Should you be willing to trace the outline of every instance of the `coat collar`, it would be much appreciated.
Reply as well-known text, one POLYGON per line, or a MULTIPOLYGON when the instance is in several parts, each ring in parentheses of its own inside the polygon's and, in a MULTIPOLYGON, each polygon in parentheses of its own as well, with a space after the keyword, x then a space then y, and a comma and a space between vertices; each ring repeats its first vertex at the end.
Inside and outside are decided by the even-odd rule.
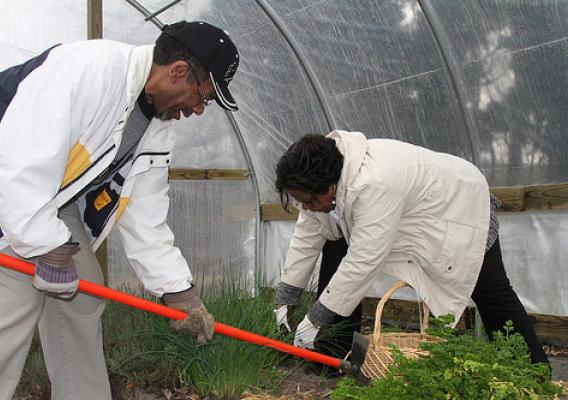
POLYGON ((340 179, 337 185, 336 194, 336 206, 340 214, 344 211, 347 189, 353 182, 358 174, 366 154, 368 146, 366 137, 361 132, 350 132, 338 130, 334 130, 326 136, 329 138, 334 139, 340 152, 344 157, 343 165, 340 179))
POLYGON ((144 87, 149 76, 152 65, 154 45, 142 46, 134 47, 130 55, 127 76, 127 104, 134 104, 144 87))

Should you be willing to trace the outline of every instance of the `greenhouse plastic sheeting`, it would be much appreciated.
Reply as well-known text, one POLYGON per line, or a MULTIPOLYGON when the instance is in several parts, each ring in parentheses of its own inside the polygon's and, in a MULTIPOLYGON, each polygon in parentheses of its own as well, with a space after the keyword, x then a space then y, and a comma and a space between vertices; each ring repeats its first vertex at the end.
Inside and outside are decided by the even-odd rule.
POLYGON ((176 136, 176 143, 172 158, 172 168, 233 168, 246 169, 247 165, 236 136, 230 123, 224 111, 219 107, 210 106, 206 109, 204 115, 199 118, 189 118, 181 120, 175 124, 176 136))
MULTIPOLYGON (((216 106, 207 110, 205 118, 194 118, 176 124, 177 144, 173 161, 174 168, 252 168, 260 189, 256 194, 251 180, 230 182, 172 182, 171 220, 181 250, 202 275, 201 263, 220 266, 206 271, 217 278, 230 267, 254 275, 254 255, 255 231, 257 198, 266 203, 279 200, 274 190, 275 166, 280 155, 297 139, 307 133, 324 134, 335 128, 361 131, 370 137, 395 138, 464 157, 479 166, 492 186, 568 183, 568 112, 568 69, 565 62, 568 51, 568 0, 469 0, 457 1, 435 0, 319 0, 182 0, 158 17, 164 24, 182 20, 205 20, 228 30, 240 50, 241 64, 230 88, 242 109, 231 117, 216 106), (224 209, 238 203, 243 220, 235 224, 233 214, 224 209), (209 240, 217 234, 223 241, 209 240), (250 155, 250 166, 242 144, 250 155)), ((559 296, 541 288, 552 284, 549 276, 565 277, 565 232, 554 224, 568 219, 567 211, 558 211, 550 219, 546 213, 502 214, 503 247, 514 284, 519 287, 523 300, 532 310, 567 313, 565 309, 545 306, 546 300, 556 304, 559 296), (523 271, 520 282, 514 271, 523 271), (535 273, 545 267, 546 274, 535 273), (536 282, 530 287, 528 276, 536 282)), ((73 1, 14 0, 3 2, 0 17, 0 69, 22 61, 57 43, 86 38, 86 3, 73 1)), ((104 0, 104 38, 138 45, 153 43, 160 31, 124 0, 104 0)), ((290 222, 265 223, 260 233, 265 235, 259 272, 274 277, 281 265, 290 235, 290 222)), ((170 4, 171 0, 141 0, 150 13, 170 4)), ((122 259, 112 242, 110 262, 122 259)), ((559 291, 566 293, 566 286, 558 286, 559 291)))
POLYGON ((0 71, 13 65, 21 63, 38 54, 57 43, 84 40, 87 36, 87 11, 85 6, 77 7, 76 0, 47 1, 27 0, 8 1, 3 0, 0 4, 1 9, 0 16, 0 71))
POLYGON ((565 111, 568 102, 566 56, 568 49, 568 1, 515 1, 509 0, 459 1, 429 0, 425 2, 432 11, 431 19, 443 45, 447 47, 448 61, 456 69, 456 84, 464 96, 462 101, 472 122, 470 134, 479 154, 477 162, 492 186, 523 185, 568 181, 568 158, 566 154, 568 115, 565 111))
MULTIPOLYGON (((363 131, 368 137, 388 137, 418 144, 437 150, 450 152, 471 159, 470 148, 467 135, 460 131, 463 125, 456 97, 449 85, 450 81, 434 37, 426 19, 415 2, 388 1, 376 2, 321 2, 316 6, 308 6, 298 9, 288 6, 284 12, 286 2, 274 1, 273 6, 282 12, 284 21, 301 48, 301 53, 313 70, 315 76, 322 86, 325 103, 330 110, 336 129, 363 131)), ((295 131, 285 136, 299 135, 295 131)))
MULTIPOLYGON (((242 54, 241 66, 231 87, 242 108, 235 118, 250 152, 260 185, 262 201, 274 201, 274 167, 279 155, 296 139, 306 133, 325 133, 332 128, 359 130, 372 137, 393 137, 462 156, 475 162, 483 170, 492 186, 568 182, 568 165, 564 153, 568 132, 568 116, 563 107, 568 103, 566 55, 568 31, 568 1, 469 0, 452 2, 436 0, 300 1, 296 0, 242 1, 180 1, 158 17, 166 24, 187 18, 207 20, 229 30, 242 54), (310 78, 316 82, 322 93, 316 93, 310 78)), ((81 39, 86 36, 86 6, 69 0, 57 2, 23 0, 4 2, 1 17, 0 46, 2 67, 19 62, 56 43, 81 39)), ((136 44, 152 43, 160 32, 126 1, 103 1, 105 38, 136 44)), ((216 167, 241 164, 239 147, 232 144, 208 155, 207 162, 216 167)), ((207 136, 214 142, 232 140, 234 129, 224 116, 213 121, 207 136)), ((187 144, 187 160, 198 160, 204 153, 200 147, 187 144)), ((151 12, 169 4, 169 0, 141 1, 151 12)))
MULTIPOLYGON (((568 182, 568 167, 562 144, 568 144, 568 114, 562 111, 568 102, 567 75, 565 64, 568 2, 464 1, 394 1, 310 1, 267 1, 297 49, 297 56, 309 67, 322 90, 322 102, 331 115, 331 127, 362 131, 370 137, 392 137, 464 157, 479 165, 492 186, 568 182)), ((235 40, 245 48, 249 56, 243 66, 247 79, 235 80, 236 94, 242 93, 247 106, 236 118, 249 145, 272 150, 252 153, 261 186, 262 201, 275 201, 272 185, 277 154, 285 150, 290 142, 307 133, 327 133, 317 102, 310 101, 298 113, 294 106, 297 102, 304 103, 305 91, 314 91, 307 81, 298 89, 297 63, 290 59, 285 66, 289 69, 287 83, 294 85, 294 91, 279 113, 263 112, 271 104, 279 104, 283 98, 279 67, 283 67, 281 46, 276 39, 261 49, 262 59, 257 59, 251 51, 274 28, 265 26, 265 19, 256 16, 247 26, 252 33, 240 34, 242 16, 234 18, 239 24, 235 40), (253 70, 252 82, 262 87, 249 87, 249 68, 253 70), (259 105, 257 92, 261 92, 264 100, 259 105), (263 57, 272 51, 272 57, 263 57), (321 123, 315 126, 313 119, 321 123)), ((233 13, 233 5, 241 2, 230 2, 228 8, 233 13)))
MULTIPOLYGON (((253 288, 255 283, 254 268, 255 237, 250 234, 254 231, 254 216, 249 205, 254 195, 250 183, 239 181, 170 181, 170 195, 172 200, 168 222, 175 235, 175 243, 187 259, 194 278, 194 283, 200 287, 209 288, 224 281, 239 281, 245 287, 253 288)), ((116 234, 111 234, 108 246, 109 264, 113 267, 109 269, 109 285, 116 287, 127 285, 136 289, 139 284, 120 246, 120 240, 116 234)))
POLYGON ((501 225, 500 230, 500 239, 502 243, 504 261, 513 286, 519 294, 523 302, 529 311, 554 315, 568 315, 568 275, 567 271, 568 249, 566 239, 568 235, 568 214, 564 211, 543 211, 541 212, 501 213, 499 217, 501 225))

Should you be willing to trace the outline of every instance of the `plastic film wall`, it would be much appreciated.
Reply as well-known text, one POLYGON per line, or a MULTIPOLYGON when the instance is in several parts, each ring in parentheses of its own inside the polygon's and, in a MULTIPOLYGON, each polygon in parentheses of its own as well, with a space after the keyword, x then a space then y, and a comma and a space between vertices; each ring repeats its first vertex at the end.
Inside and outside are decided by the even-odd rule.
MULTIPOLYGON (((279 1, 268 2, 299 47, 299 54, 311 68, 322 89, 325 106, 329 108, 335 128, 361 131, 370 137, 391 137, 464 157, 476 163, 484 172, 492 186, 568 182, 568 162, 562 144, 568 144, 568 115, 563 111, 568 100, 566 59, 568 3, 564 1, 405 1, 279 1)), ((326 133, 313 128, 311 121, 281 125, 279 118, 274 118, 271 127, 281 130, 281 136, 292 140, 306 133, 326 133)), ((273 176, 273 153, 254 153, 261 175, 273 176)), ((268 95, 279 98, 279 84, 268 88, 268 95)), ((262 80, 269 80, 271 72, 258 68, 262 80)), ((296 90, 289 102, 295 104, 303 93, 296 90)), ((264 187, 263 199, 271 199, 271 187, 264 187)), ((255 130, 255 139, 263 141, 261 130, 255 130)), ((258 60, 252 56, 247 62, 259 64, 258 60)), ((239 38, 247 48, 249 38, 239 38)), ((236 85, 246 85, 247 81, 239 81, 236 85)), ((254 133, 245 130, 247 138, 254 133)))
POLYGON ((450 2, 435 0, 426 2, 431 13, 431 18, 439 34, 442 46, 447 47, 448 61, 455 70, 456 85, 462 94, 466 112, 471 121, 470 134, 477 153, 476 161, 493 186, 522 185, 568 181, 568 159, 566 151, 568 118, 564 110, 568 99, 566 88, 568 77, 566 58, 568 30, 568 3, 564 1, 511 1, 450 2))
MULTIPOLYGON (((370 137, 395 138, 464 157, 479 166, 492 186, 568 183, 568 113, 564 112, 568 103, 568 0, 349 0, 183 0, 158 16, 164 24, 182 20, 206 20, 228 30, 240 50, 241 64, 231 87, 241 109, 231 121, 219 107, 208 109, 202 118, 191 118, 177 124, 177 144, 173 161, 173 168, 253 168, 261 191, 257 194, 251 181, 220 182, 172 181, 172 203, 170 221, 179 245, 197 274, 219 276, 229 268, 249 276, 255 272, 250 243, 255 241, 256 199, 270 203, 278 200, 273 188, 275 164, 284 150, 299 137, 308 133, 326 134, 330 129, 358 130, 370 137), (235 132, 238 128, 253 164, 249 166, 235 132)), ((568 248, 561 243, 565 234, 559 226, 568 226, 568 212, 502 214, 502 246, 510 277, 525 303, 536 312, 568 314, 568 302, 557 305, 559 297, 540 290, 555 278, 556 293, 568 293, 568 275, 564 271, 568 248)), ((56 43, 82 39, 86 36, 86 11, 83 2, 6 1, 0 14, 0 68, 19 62, 56 43)), ((103 0, 105 38, 135 44, 152 44, 160 31, 124 0, 103 0)), ((277 278, 294 224, 287 222, 270 222, 262 224, 262 258, 260 271, 272 280, 277 278)), ((109 248, 117 282, 124 281, 129 269, 112 239, 109 248)), ((150 11, 159 10, 172 0, 141 0, 141 4, 150 11)), ((371 295, 380 295, 385 284, 378 282, 371 295)))
POLYGON ((64 0, 55 2, 47 1, 23 0, 19 1, 5 0, 0 3, 0 71, 13 65, 21 63, 38 54, 47 48, 57 43, 64 42, 82 40, 87 37, 87 12, 86 7, 77 7, 77 2, 72 0, 64 0))
MULTIPOLYGON (((213 284, 229 280, 244 287, 253 287, 255 282, 254 267, 255 237, 250 235, 254 230, 254 213, 251 207, 252 188, 239 181, 172 181, 169 193, 171 198, 171 210, 168 221, 175 235, 175 243, 181 250, 191 267, 195 284, 201 287, 209 288, 213 284)), ((111 235, 108 248, 109 266, 109 281, 114 286, 127 285, 136 289, 139 281, 132 272, 121 248, 118 235, 111 235)))

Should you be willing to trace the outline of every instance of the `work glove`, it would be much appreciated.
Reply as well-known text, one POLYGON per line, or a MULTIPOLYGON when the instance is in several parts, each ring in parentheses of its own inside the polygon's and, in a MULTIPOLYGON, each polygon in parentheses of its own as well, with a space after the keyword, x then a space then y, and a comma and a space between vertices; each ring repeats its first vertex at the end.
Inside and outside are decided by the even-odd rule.
POLYGON ((79 283, 78 275, 72 257, 79 252, 80 248, 78 242, 68 242, 35 259, 35 274, 33 280, 33 285, 36 289, 62 299, 69 299, 76 293, 79 283))
POLYGON ((287 305, 276 305, 276 308, 273 310, 275 314, 276 324, 277 329, 280 331, 282 326, 286 328, 288 332, 291 332, 291 329, 287 319, 288 307, 287 305))
POLYGON ((185 319, 173 321, 171 323, 172 328, 177 331, 196 336, 199 344, 204 344, 213 339, 214 331, 214 318, 207 310, 202 302, 196 289, 192 287, 184 291, 175 293, 167 293, 163 295, 162 300, 164 304, 171 307, 185 312, 188 314, 185 319))
POLYGON ((304 348, 314 349, 314 342, 318 332, 320 328, 315 326, 309 319, 307 314, 300 323, 297 328, 294 339, 294 346, 304 348))

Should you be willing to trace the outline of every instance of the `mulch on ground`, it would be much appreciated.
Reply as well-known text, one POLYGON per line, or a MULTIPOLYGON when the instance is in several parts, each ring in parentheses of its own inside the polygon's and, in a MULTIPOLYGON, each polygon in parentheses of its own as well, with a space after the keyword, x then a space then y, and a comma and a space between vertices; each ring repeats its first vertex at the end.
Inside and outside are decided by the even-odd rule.
MULTIPOLYGON (((255 393, 251 392, 246 392, 241 396, 240 400, 320 400, 329 399, 331 393, 334 389, 340 377, 329 378, 309 372, 294 362, 287 366, 282 367, 282 371, 288 374, 284 380, 277 389, 270 393, 264 392, 255 393)), ((116 399, 125 400, 212 400, 209 396, 201 397, 190 390, 184 389, 179 390, 173 389, 143 388, 132 382, 124 384, 117 382, 113 386, 113 391, 116 399)))

